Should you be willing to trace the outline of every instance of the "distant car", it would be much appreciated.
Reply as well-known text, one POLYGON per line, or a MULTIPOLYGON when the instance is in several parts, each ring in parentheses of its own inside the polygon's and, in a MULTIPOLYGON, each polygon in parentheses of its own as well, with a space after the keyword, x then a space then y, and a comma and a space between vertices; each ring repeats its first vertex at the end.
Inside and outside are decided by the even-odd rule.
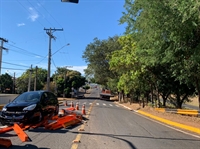
POLYGON ((41 121, 44 117, 51 114, 52 115, 57 115, 59 111, 59 105, 57 97, 52 93, 48 91, 32 91, 28 92, 25 92, 16 97, 13 101, 4 106, 0 115, 0 121, 2 124, 3 125, 11 125, 15 123, 33 123, 41 121))

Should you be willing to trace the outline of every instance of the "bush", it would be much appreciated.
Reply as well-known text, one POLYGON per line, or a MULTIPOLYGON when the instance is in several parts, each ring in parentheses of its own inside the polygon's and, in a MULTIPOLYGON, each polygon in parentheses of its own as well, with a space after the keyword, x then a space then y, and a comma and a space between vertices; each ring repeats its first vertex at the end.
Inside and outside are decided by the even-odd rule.
POLYGON ((86 85, 87 86, 83 86, 83 89, 87 90, 90 89, 90 86, 86 85))

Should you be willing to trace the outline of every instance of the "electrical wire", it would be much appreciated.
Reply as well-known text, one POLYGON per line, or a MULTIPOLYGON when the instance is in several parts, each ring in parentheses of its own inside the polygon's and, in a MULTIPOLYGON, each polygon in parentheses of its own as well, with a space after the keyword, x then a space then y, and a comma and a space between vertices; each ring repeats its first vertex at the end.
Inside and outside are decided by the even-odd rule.
MULTIPOLYGON (((29 54, 41 57, 43 57, 41 58, 45 57, 38 54, 33 53, 21 48, 7 43, 5 44, 9 44, 8 45, 21 50, 24 52, 28 52, 26 53, 29 54)), ((14 51, 16 50, 12 50, 10 51, 14 51)), ((23 54, 24 54, 24 53, 23 52, 23 54)))
MULTIPOLYGON (((52 22, 50 22, 46 19, 42 13, 40 13, 40 11, 34 6, 32 5, 34 4, 30 4, 32 3, 28 0, 27 0, 31 6, 35 8, 37 11, 38 12, 42 15, 49 24, 53 26, 54 25, 50 23, 52 22)), ((42 6, 42 5, 41 4, 41 6, 42 6)))
MULTIPOLYGON (((30 13, 24 5, 18 0, 16 1, 19 3, 30 15, 30 13)), ((36 21, 44 28, 44 25, 37 19, 36 21)))
POLYGON ((28 70, 26 69, 21 69, 11 68, 1 67, 1 69, 5 69, 14 70, 28 70))
POLYGON ((37 1, 44 10, 49 14, 60 27, 63 28, 60 24, 49 12, 50 11, 46 11, 48 10, 37 0, 37 1))
POLYGON ((18 66, 25 67, 29 68, 29 66, 20 65, 11 63, 5 62, 2 61, 2 63, 13 65, 18 66))

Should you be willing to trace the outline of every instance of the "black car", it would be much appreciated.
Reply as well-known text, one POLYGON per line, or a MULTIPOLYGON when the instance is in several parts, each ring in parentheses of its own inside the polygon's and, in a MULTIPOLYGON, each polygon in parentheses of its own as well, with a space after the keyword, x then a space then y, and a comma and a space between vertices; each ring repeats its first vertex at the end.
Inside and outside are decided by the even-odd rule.
POLYGON ((5 124, 12 125, 14 122, 19 123, 33 123, 41 121, 45 116, 50 115, 57 115, 59 111, 59 105, 57 97, 52 93, 48 91, 28 91, 30 92, 25 92, 18 96, 11 102, 4 106, 0 115, 0 120, 2 124, 3 125, 7 125, 5 124))

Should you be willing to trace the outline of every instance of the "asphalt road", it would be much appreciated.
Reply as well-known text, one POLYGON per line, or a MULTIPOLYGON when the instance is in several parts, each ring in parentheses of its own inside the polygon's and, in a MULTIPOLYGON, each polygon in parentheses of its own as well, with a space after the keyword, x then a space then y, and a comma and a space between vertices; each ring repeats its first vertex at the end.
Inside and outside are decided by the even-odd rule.
POLYGON ((121 148, 128 149, 176 149, 197 149, 200 145, 200 138, 195 137, 165 126, 143 117, 136 112, 127 110, 119 105, 108 101, 96 100, 91 111, 88 123, 85 127, 85 132, 83 132, 81 139, 81 143, 79 144, 78 149, 123 149, 121 148))
POLYGON ((0 94, 0 104, 6 104, 13 100, 14 98, 18 96, 18 94, 0 94))
MULTIPOLYGON (((120 105, 113 102, 106 101, 100 100, 94 97, 99 96, 99 89, 93 89, 86 99, 81 99, 73 101, 74 103, 79 102, 80 114, 81 112, 81 107, 84 103, 86 107, 86 112, 90 114, 84 117, 88 118, 87 123, 79 125, 65 129, 61 129, 53 131, 47 130, 43 128, 31 129, 25 131, 31 140, 32 141, 26 142, 21 142, 17 135, 12 131, 2 134, 0 134, 0 138, 7 138, 11 139, 13 145, 10 149, 51 149, 106 149, 197 149, 200 145, 200 136, 199 138, 176 130, 146 118, 136 112, 126 109, 120 105), (86 131, 78 131, 79 127, 83 127, 86 131), (80 140, 80 143, 72 143, 72 140, 80 140)), ((65 107, 62 104, 60 107, 61 108, 65 107)))

